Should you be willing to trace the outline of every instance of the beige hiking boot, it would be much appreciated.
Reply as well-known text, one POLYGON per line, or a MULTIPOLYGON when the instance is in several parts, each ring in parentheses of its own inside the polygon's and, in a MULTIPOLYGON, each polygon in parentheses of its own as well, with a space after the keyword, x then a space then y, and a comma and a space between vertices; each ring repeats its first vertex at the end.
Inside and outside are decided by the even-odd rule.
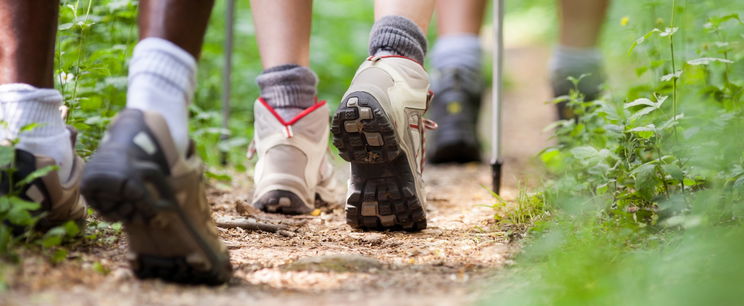
POLYGON ((321 206, 337 203, 340 190, 335 179, 333 167, 329 161, 328 148, 328 135, 329 110, 324 100, 303 112, 288 122, 281 118, 263 99, 259 98, 254 105, 254 145, 258 158, 254 175, 255 190, 253 198, 253 206, 266 212, 290 214, 306 214, 321 206))
POLYGON ((435 124, 423 118, 430 99, 428 74, 420 64, 410 59, 397 56, 369 57, 359 68, 332 121, 333 144, 339 149, 340 156, 351 163, 351 174, 346 209, 347 223, 355 228, 380 230, 389 229, 401 229, 416 231, 426 228, 425 198, 422 174, 424 159, 424 128, 435 128, 435 124))
POLYGON ((203 180, 203 164, 191 147, 185 159, 177 151, 166 122, 159 114, 133 109, 124 109, 111 125, 99 148, 90 160, 83 176, 82 192, 89 204, 108 220, 122 221, 129 238, 130 262, 137 278, 159 278, 169 281, 184 283, 201 283, 213 285, 224 283, 230 279, 232 272, 228 251, 219 238, 205 194, 205 184, 203 180))
MULTIPOLYGON (((12 193, 27 201, 38 203, 42 206, 32 214, 43 216, 35 225, 35 230, 45 231, 68 221, 76 222, 82 232, 87 214, 87 209, 84 201, 80 194, 80 185, 85 162, 79 156, 74 155, 71 173, 65 181, 61 183, 57 170, 53 170, 23 186, 21 190, 11 191, 8 187, 7 172, 2 173, 2 187, 0 191, 1 196, 12 193)), ((19 182, 37 170, 56 165, 55 160, 50 157, 31 153, 21 149, 15 149, 15 169, 12 182, 19 182)), ((69 129, 73 151, 77 134, 75 130, 69 129)), ((18 234, 23 228, 17 227, 13 230, 18 234)))

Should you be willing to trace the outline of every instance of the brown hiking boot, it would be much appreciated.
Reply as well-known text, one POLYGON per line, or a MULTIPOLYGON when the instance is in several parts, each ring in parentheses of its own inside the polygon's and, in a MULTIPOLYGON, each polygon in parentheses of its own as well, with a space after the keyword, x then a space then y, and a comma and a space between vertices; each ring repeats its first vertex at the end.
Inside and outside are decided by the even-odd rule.
POLYGON ((185 159, 179 155, 170 134, 167 124, 159 114, 133 109, 125 109, 117 117, 108 130, 100 147, 90 160, 83 176, 82 192, 89 204, 105 218, 122 222, 129 237, 130 263, 138 278, 157 278, 178 283, 222 284, 230 279, 232 271, 227 250, 219 238, 206 197, 203 179, 203 165, 192 148, 185 159))
MULTIPOLYGON (((79 156, 75 155, 70 176, 62 183, 56 170, 52 170, 40 177, 34 179, 19 190, 11 191, 7 172, 3 171, 0 186, 0 195, 7 195, 11 193, 24 200, 41 204, 40 208, 32 212, 33 215, 44 215, 35 225, 35 230, 45 231, 71 220, 76 222, 82 231, 87 214, 85 202, 80 195, 80 184, 84 167, 84 162, 79 156)), ((55 160, 50 157, 42 155, 37 155, 21 149, 15 149, 14 164, 15 170, 12 175, 12 182, 19 182, 36 171, 56 164, 55 160)), ((70 129, 73 149, 77 134, 74 130, 70 129)), ((23 228, 15 226, 14 230, 15 234, 20 234, 23 228)))

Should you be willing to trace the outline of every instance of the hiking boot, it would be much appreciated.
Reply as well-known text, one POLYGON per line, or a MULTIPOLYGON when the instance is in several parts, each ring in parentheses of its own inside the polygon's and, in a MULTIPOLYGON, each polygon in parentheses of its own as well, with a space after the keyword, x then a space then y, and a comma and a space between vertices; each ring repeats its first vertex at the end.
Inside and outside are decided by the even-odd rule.
POLYGON ((206 197, 202 163, 195 153, 193 142, 185 159, 177 151, 166 123, 160 114, 134 109, 125 109, 115 119, 108 130, 99 148, 90 160, 83 176, 82 192, 89 204, 106 219, 122 222, 128 235, 130 264, 138 278, 155 278, 182 283, 222 284, 229 280, 232 271, 227 250, 219 239, 206 197))
POLYGON ((324 100, 307 109, 288 122, 284 119, 260 97, 254 104, 254 147, 258 155, 254 176, 255 190, 253 198, 253 206, 265 212, 289 214, 308 214, 316 208, 338 202, 336 195, 339 191, 334 175, 334 170, 328 159, 328 135, 329 110, 324 100))
POLYGON ((440 127, 433 132, 429 142, 427 160, 432 164, 447 163, 458 163, 477 162, 481 160, 479 143, 477 139, 476 125, 480 106, 482 85, 479 83, 467 82, 467 80, 480 80, 480 76, 465 76, 466 71, 459 69, 448 69, 440 72, 433 82, 432 87, 434 94, 430 116, 440 127))
POLYGON ((346 208, 346 222, 354 228, 375 230, 398 229, 417 231, 426 228, 425 197, 422 176, 424 157, 424 127, 434 128, 433 124, 423 117, 430 99, 428 76, 422 65, 408 58, 396 56, 379 56, 369 58, 361 65, 332 120, 331 129, 334 144, 339 150, 340 156, 351 163, 351 171, 346 208))
MULTIPOLYGON (((40 208, 31 212, 33 216, 43 215, 36 223, 33 229, 43 232, 70 221, 74 221, 82 233, 84 228, 87 215, 87 208, 84 200, 80 195, 80 184, 85 163, 78 155, 74 155, 72 168, 69 177, 62 183, 57 170, 50 171, 40 177, 34 179, 19 190, 12 190, 10 183, 18 183, 36 171, 56 164, 55 160, 50 157, 33 153, 20 149, 15 149, 14 165, 15 169, 12 175, 12 180, 8 181, 8 172, 3 170, 0 182, 0 195, 15 195, 26 201, 40 203, 40 208)), ((74 129, 68 128, 70 133, 73 152, 75 146, 77 133, 74 129)), ((19 226, 13 226, 13 232, 17 235, 22 233, 24 229, 19 226)))

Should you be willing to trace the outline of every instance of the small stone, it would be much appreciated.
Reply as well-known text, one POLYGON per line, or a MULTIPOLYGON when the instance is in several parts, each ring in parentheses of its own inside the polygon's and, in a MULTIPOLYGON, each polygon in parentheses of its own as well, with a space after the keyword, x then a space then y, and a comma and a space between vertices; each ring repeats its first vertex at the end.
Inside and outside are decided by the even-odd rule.
POLYGON ((109 279, 114 282, 122 282, 127 281, 133 279, 133 275, 130 269, 122 268, 118 268, 110 273, 109 275, 109 279))
POLYGON ((280 267, 286 271, 298 271, 321 272, 334 272, 338 273, 351 272, 367 272, 380 270, 384 266, 378 261, 368 257, 357 255, 349 255, 342 254, 338 255, 332 255, 313 257, 308 257, 302 258, 294 262, 280 267))

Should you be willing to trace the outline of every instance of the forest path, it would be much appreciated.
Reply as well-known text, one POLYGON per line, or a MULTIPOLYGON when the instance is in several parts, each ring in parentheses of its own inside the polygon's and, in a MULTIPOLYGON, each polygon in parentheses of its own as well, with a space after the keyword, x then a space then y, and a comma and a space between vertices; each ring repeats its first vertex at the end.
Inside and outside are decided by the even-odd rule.
MULTIPOLYGON (((263 305, 438 305, 465 304, 476 301, 490 279, 518 248, 509 229, 494 224, 491 206, 495 201, 483 186, 490 186, 490 168, 486 165, 469 164, 462 166, 427 167, 425 172, 429 201, 428 210, 429 228, 419 233, 353 231, 345 223, 342 207, 327 211, 318 216, 289 217, 263 214, 248 207, 251 189, 249 175, 236 175, 229 185, 215 183, 208 194, 217 218, 249 216, 263 221, 303 224, 287 235, 238 229, 220 229, 221 236, 230 249, 235 276, 229 285, 215 288, 179 286, 156 281, 138 281, 131 275, 124 259, 126 252, 126 236, 110 229, 110 225, 102 224, 96 232, 103 239, 74 246, 65 260, 56 265, 30 251, 24 251, 20 265, 3 271, 10 290, 0 293, 0 304, 131 305, 161 304, 228 305, 255 303, 263 305)), ((507 49, 507 75, 510 81, 503 110, 505 171, 502 197, 512 202, 518 194, 518 183, 530 177, 539 177, 539 168, 531 166, 533 158, 548 142, 548 134, 541 130, 554 119, 553 107, 544 103, 549 96, 546 73, 547 49, 540 47, 507 49)), ((488 131, 488 123, 482 119, 481 130, 488 131)), ((349 167, 340 164, 339 172, 345 173, 349 167)), ((484 116, 491 112, 485 107, 484 116)))

